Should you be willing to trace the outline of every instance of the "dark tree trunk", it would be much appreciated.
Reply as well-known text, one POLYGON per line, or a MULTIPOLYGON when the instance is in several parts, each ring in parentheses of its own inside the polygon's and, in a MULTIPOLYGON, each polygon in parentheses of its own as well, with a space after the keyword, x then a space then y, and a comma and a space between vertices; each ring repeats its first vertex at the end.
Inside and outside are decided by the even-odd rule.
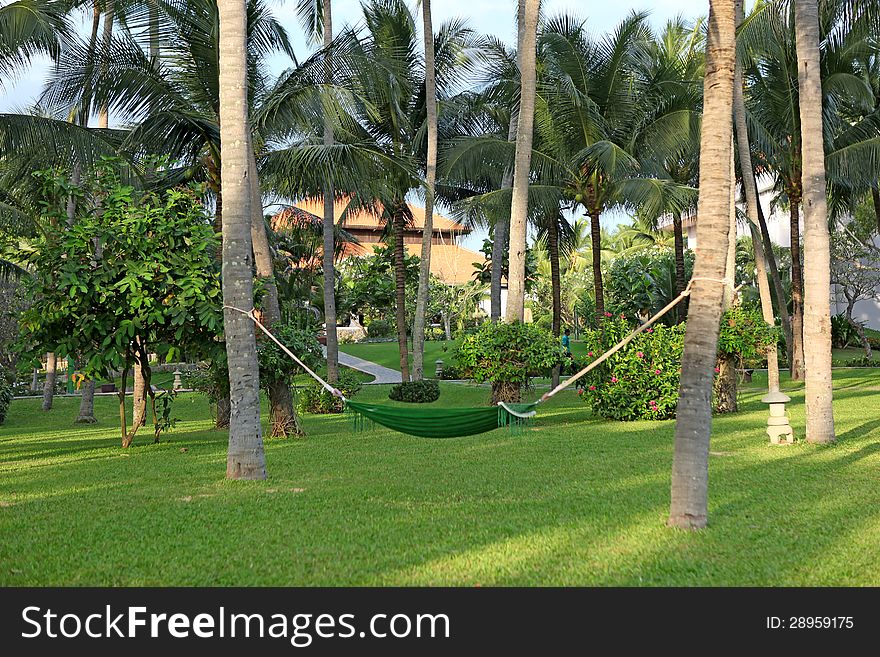
POLYGON ((228 429, 230 424, 231 402, 230 398, 228 394, 218 399, 216 403, 216 411, 215 428, 220 429, 228 429))
POLYGON ((871 190, 873 205, 875 213, 877 229, 880 233, 880 190, 876 188, 871 190))
POLYGON ((801 262, 799 219, 799 199, 790 196, 790 223, 791 257, 792 317, 792 356, 790 362, 790 370, 792 379, 799 380, 803 378, 804 355, 803 334, 803 319, 804 315, 803 300, 803 272, 801 262))
POLYGON ((676 296, 682 293, 687 285, 686 276, 684 254, 684 240, 681 214, 677 212, 673 216, 674 238, 675 265, 676 271, 676 296))
POLYGON ((604 300, 604 290, 602 278, 601 259, 600 210, 593 210, 590 213, 591 227, 592 265, 594 281, 595 308, 596 314, 600 321, 604 318, 605 309, 604 300))
POLYGON ((788 302, 782 282, 767 224, 760 198, 758 198, 757 209, 757 217, 760 231, 760 235, 764 248, 764 253, 767 261, 769 274, 772 286, 773 295, 776 302, 776 311, 780 318, 783 330, 783 335, 785 340, 788 359, 790 364, 792 357, 792 334, 791 321, 788 311, 788 302))
POLYGON ((81 389, 81 400, 79 414, 75 421, 78 424, 92 424, 97 422, 94 412, 94 403, 95 381, 90 379, 82 382, 81 389))
MULTIPOLYGON (((556 217, 551 217, 548 226, 547 240, 551 271, 552 305, 552 333, 555 338, 559 338, 561 331, 561 322, 562 316, 560 263, 559 246, 559 225, 556 217)), ((551 384, 554 389, 559 384, 561 367, 557 366, 552 369, 551 384)))
POLYGON ((304 432, 297 414, 293 409, 292 397, 289 385, 286 381, 277 381, 270 384, 268 393, 270 409, 271 437, 286 437, 290 435, 303 436, 304 432))
POLYGON ((721 354, 718 361, 719 367, 719 371, 715 383, 715 411, 719 413, 734 413, 738 411, 737 398, 737 374, 735 364, 735 357, 729 354, 721 354))
POLYGON ((49 352, 47 356, 46 378, 44 382, 42 406, 42 411, 48 411, 52 409, 57 372, 57 358, 55 353, 49 352))
POLYGON ((501 297, 503 275, 503 260, 508 248, 509 216, 497 221, 494 228, 492 251, 490 294, 490 319, 495 322, 500 321, 502 316, 501 297))
POLYGON ((395 284, 396 290, 396 321, 402 382, 410 381, 409 368, 406 315, 406 275, 405 258, 406 254, 404 242, 405 220, 402 204, 396 207, 393 215, 395 284))
POLYGON ((128 435, 127 424, 127 417, 125 401, 128 370, 128 362, 123 367, 121 374, 121 381, 120 388, 117 394, 119 403, 120 428, 122 439, 122 447, 127 448, 131 445, 131 440, 128 435))

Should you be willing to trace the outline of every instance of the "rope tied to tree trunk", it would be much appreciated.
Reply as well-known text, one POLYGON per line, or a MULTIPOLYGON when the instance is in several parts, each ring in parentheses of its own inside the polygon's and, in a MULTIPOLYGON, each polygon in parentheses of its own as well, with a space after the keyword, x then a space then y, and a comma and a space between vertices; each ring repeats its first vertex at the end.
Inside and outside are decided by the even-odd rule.
POLYGON ((317 374, 297 357, 264 326, 255 315, 255 308, 248 311, 229 305, 224 305, 223 308, 232 310, 240 313, 250 318, 261 331, 265 334, 287 354, 292 359, 324 388, 334 396, 340 398, 345 402, 349 401, 344 396, 342 392, 334 387, 317 374))

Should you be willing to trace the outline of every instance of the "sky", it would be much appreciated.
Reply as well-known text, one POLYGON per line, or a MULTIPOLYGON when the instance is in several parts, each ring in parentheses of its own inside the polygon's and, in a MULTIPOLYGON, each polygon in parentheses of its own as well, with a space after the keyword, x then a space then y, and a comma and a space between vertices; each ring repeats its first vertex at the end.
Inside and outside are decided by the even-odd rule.
MULTIPOLYGON (((544 13, 550 15, 567 12, 583 16, 591 33, 609 32, 631 11, 649 11, 652 24, 659 29, 668 19, 677 15, 694 18, 708 13, 709 0, 668 0, 654 3, 643 0, 544 0, 544 13)), ((432 0, 432 11, 435 30, 444 22, 453 18, 465 17, 472 28, 481 33, 495 35, 511 44, 515 39, 515 0, 432 0)), ((48 61, 37 61, 27 70, 20 71, 15 80, 2 80, 0 87, 0 112, 17 111, 32 105, 39 93, 49 66, 48 61)), ((276 16, 289 32, 298 58, 305 59, 316 47, 307 42, 295 13, 296 0, 269 0, 276 16)), ((360 0, 333 0, 334 31, 338 31, 344 24, 356 24, 361 18, 360 0)), ((476 233, 463 244, 477 251, 482 243, 483 233, 476 233)), ((279 57, 273 60, 273 67, 278 74, 291 63, 279 57)), ((604 224, 612 226, 626 218, 618 213, 610 213, 604 224)), ((416 0, 409 0, 412 7, 416 0)))

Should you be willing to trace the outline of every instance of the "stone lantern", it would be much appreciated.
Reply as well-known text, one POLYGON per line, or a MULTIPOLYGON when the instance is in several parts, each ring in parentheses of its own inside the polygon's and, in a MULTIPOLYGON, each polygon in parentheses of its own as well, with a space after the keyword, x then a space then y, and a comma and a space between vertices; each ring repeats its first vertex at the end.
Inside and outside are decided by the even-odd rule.
POLYGON ((444 368, 444 361, 438 359, 435 363, 435 377, 438 379, 442 379, 442 376, 444 368))
POLYGON ((182 389, 183 386, 182 381, 182 372, 178 370, 173 372, 174 378, 172 388, 176 391, 182 389))
POLYGON ((776 445, 785 444, 791 444, 794 442, 793 431, 785 410, 785 404, 791 401, 789 397, 780 391, 772 391, 761 399, 762 402, 768 404, 770 408, 770 415, 767 421, 767 432, 772 444, 776 445))

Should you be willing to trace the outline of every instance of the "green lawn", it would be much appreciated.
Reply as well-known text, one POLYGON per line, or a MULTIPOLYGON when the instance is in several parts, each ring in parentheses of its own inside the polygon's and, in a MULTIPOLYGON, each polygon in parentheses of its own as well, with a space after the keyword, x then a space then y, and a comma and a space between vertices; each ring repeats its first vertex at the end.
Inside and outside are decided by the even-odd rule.
MULTIPOLYGON (((72 426, 77 399, 59 399, 51 413, 40 413, 38 400, 15 400, 0 438, 0 585, 880 585, 880 417, 866 410, 880 408, 880 370, 836 370, 837 445, 771 447, 762 431, 766 413, 755 387, 742 394, 742 413, 716 420, 710 460, 710 528, 696 534, 665 528, 674 423, 611 423, 592 420, 574 394, 564 394, 544 407, 534 428, 519 436, 500 431, 474 437, 441 441, 412 438, 383 430, 356 435, 346 417, 306 417, 307 440, 272 440, 266 445, 270 479, 265 482, 225 482, 225 434, 211 430, 209 405, 196 394, 178 397, 176 411, 183 419, 166 441, 154 446, 144 434, 128 452, 117 446, 114 398, 97 399, 98 427, 72 426)), ((439 404, 450 406, 484 403, 488 390, 445 384, 439 404)), ((804 420, 803 394, 793 391, 792 422, 802 436, 804 420)), ((380 400, 388 388, 366 387, 361 398, 380 400)))
MULTIPOLYGON (((392 342, 343 344, 339 346, 340 351, 378 364, 399 371, 400 367, 400 358, 397 341, 392 342)), ((453 342, 439 341, 426 341, 425 346, 425 354, 424 359, 426 373, 430 375, 434 373, 436 360, 442 360, 449 365, 453 362, 452 353, 453 342)), ((410 360, 413 355, 410 351, 410 360)))

